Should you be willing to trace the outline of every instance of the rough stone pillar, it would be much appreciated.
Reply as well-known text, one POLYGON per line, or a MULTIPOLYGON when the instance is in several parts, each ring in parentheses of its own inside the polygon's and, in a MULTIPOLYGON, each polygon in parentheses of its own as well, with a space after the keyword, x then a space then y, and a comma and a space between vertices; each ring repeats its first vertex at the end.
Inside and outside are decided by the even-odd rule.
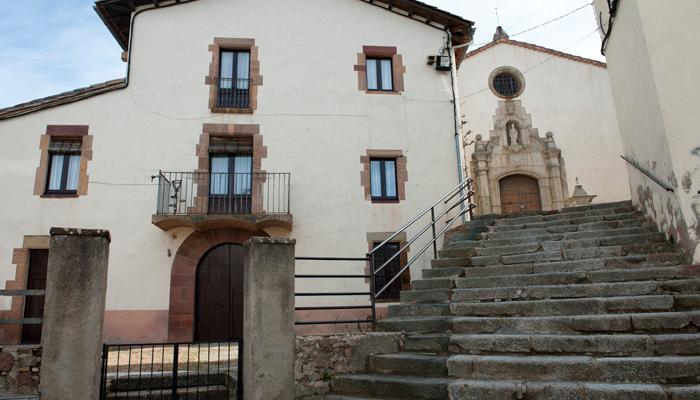
POLYGON ((107 230, 86 230, 67 228, 52 228, 50 242, 42 337, 42 371, 40 385, 42 400, 84 399, 89 400, 99 398, 103 322, 105 305, 110 234, 107 230))
POLYGON ((253 237, 244 244, 246 253, 244 265, 244 318, 243 341, 243 400, 293 400, 295 396, 294 366, 295 355, 294 310, 295 305, 294 288, 294 249, 296 241, 292 239, 253 237))

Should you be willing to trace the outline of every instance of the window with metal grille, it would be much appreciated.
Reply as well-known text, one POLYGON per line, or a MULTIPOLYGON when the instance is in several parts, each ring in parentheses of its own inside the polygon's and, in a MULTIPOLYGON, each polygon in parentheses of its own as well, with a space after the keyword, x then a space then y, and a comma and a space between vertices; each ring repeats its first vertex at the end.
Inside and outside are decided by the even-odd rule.
POLYGON ((45 194, 76 194, 78 188, 81 157, 81 148, 82 140, 78 138, 76 139, 71 139, 51 140, 49 147, 49 164, 45 194))
POLYGON ((501 95, 508 98, 517 96, 520 92, 521 87, 521 83, 516 75, 510 72, 500 72, 494 77, 493 82, 493 87, 496 92, 501 95))
POLYGON ((367 78, 367 89, 370 91, 393 91, 393 67, 391 58, 367 58, 366 64, 367 78))
POLYGON ((384 201, 386 200, 393 201, 398 200, 396 168, 396 159, 370 159, 370 168, 371 180, 370 178, 371 194, 372 200, 384 201))

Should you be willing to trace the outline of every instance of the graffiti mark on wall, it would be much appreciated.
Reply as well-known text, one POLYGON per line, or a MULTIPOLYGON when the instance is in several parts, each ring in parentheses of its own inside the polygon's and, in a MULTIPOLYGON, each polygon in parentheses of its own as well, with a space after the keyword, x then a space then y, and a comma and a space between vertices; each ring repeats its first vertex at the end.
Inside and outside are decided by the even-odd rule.
POLYGON ((700 157, 700 147, 695 147, 697 148, 693 149, 691 153, 696 156, 700 157))

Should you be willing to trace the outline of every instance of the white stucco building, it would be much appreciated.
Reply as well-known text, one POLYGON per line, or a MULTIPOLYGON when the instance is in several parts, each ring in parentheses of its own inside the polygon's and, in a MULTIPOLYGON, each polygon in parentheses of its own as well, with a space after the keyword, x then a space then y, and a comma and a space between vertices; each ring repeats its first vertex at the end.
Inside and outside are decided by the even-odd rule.
MULTIPOLYGON (((213 328, 200 311, 211 298, 202 298, 202 265, 216 264, 224 256, 232 268, 241 263, 237 246, 252 235, 290 236, 297 239, 297 255, 358 257, 459 182, 451 71, 440 71, 425 62, 448 44, 467 44, 473 31, 471 22, 416 1, 372 2, 353 0, 238 0, 160 1, 99 0, 95 9, 126 52, 129 65, 126 78, 0 110, 1 157, 6 194, 0 200, 0 279, 9 290, 29 287, 48 246, 48 231, 55 226, 108 229, 112 233, 105 333, 108 342, 183 341, 206 339, 213 328)), ((4 319, 26 317, 29 308, 19 296, 5 303, 4 319)), ((19 325, 0 326, 2 343, 30 340, 19 325)), ((343 282, 323 290, 366 289, 368 283, 359 281, 353 286, 343 282)), ((298 282, 298 291, 318 289, 314 283, 298 282)), ((223 283, 222 290, 236 290, 236 279, 223 283)), ((582 172, 581 177, 594 193, 599 190, 582 172)), ((323 270, 308 264, 297 267, 305 271, 323 270)), ((362 271, 365 265, 355 265, 346 272, 362 271)), ((553 125, 551 131, 567 131, 563 126, 553 125)))
POLYGON ((499 26, 493 42, 467 54, 460 71, 460 95, 466 130, 465 156, 469 172, 477 183, 478 214, 503 213, 542 209, 553 210, 578 203, 571 198, 578 181, 595 202, 610 202, 630 199, 625 163, 620 157, 623 153, 606 65, 601 62, 510 39, 499 26))
POLYGON ((601 34, 603 38, 625 157, 630 161, 627 166, 633 202, 666 233, 693 262, 700 263, 700 137, 698 133, 700 100, 696 89, 700 84, 700 54, 695 49, 697 45, 697 33, 690 28, 700 16, 700 2, 693 0, 679 0, 671 3, 658 0, 608 2, 597 0, 593 2, 601 16, 601 34))

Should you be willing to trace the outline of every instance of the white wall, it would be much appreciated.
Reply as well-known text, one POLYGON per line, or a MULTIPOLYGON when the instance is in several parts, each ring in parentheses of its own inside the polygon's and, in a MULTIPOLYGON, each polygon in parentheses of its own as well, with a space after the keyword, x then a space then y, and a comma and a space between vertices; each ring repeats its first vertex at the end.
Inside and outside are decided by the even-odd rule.
MULTIPOLYGON (((697 90, 700 85, 700 55, 697 51, 697 35, 692 28, 700 16, 700 3, 694 0, 677 0, 671 5, 661 0, 621 1, 607 47, 606 53, 625 152, 653 174, 674 188, 674 193, 668 192, 633 168, 629 167, 630 183, 633 199, 668 235, 678 242, 689 258, 700 262, 700 137, 698 133, 700 101, 697 90)), ((597 10, 604 13, 604 26, 607 32, 607 2, 595 1, 597 10)))
MULTIPOLYGON (((563 194, 568 198, 575 187, 576 176, 589 194, 598 196, 593 202, 598 203, 626 200, 630 198, 624 161, 620 157, 622 149, 612 95, 606 69, 509 44, 499 44, 465 59, 460 70, 460 92, 467 121, 466 130, 472 130, 470 140, 480 133, 486 141, 494 123, 493 119, 499 98, 489 89, 489 76, 497 67, 510 66, 524 73, 525 89, 519 99, 532 118, 533 127, 538 129, 540 137, 545 137, 546 132, 551 131, 564 160, 570 193, 563 194)), ((471 161, 473 145, 465 149, 467 161, 471 161)))
MULTIPOLYGON (((257 1, 206 0, 140 13, 135 23, 129 88, 82 101, 0 122, 0 135, 4 144, 0 149, 6 195, 0 197, 0 281, 13 278, 12 248, 21 247, 23 235, 47 234, 51 226, 104 227, 112 232, 107 308, 113 310, 168 309, 171 257, 190 232, 186 228, 165 233, 150 223, 156 204, 156 189, 149 177, 159 171, 184 171, 196 169, 195 147, 204 123, 259 123, 268 155, 261 168, 269 172, 291 172, 291 204, 298 255, 363 257, 367 250, 366 232, 394 230, 457 183, 450 77, 425 64, 426 55, 434 54, 443 44, 444 32, 355 0, 257 1), (204 84, 211 58, 208 48, 214 37, 254 38, 260 50, 261 73, 265 81, 258 94, 258 108, 254 115, 211 114, 208 109, 209 87, 204 84), (47 124, 87 124, 94 139, 94 158, 88 165, 89 195, 77 199, 43 199, 33 195, 34 174, 40 159, 39 136, 45 133, 47 124), (360 182, 360 157, 369 149, 402 149, 408 160, 407 199, 396 205, 366 202, 360 182), (406 67, 405 92, 400 95, 369 95, 357 90, 357 74, 353 69, 363 45, 397 46, 406 67)), ((416 265, 415 274, 424 265, 416 265)))

